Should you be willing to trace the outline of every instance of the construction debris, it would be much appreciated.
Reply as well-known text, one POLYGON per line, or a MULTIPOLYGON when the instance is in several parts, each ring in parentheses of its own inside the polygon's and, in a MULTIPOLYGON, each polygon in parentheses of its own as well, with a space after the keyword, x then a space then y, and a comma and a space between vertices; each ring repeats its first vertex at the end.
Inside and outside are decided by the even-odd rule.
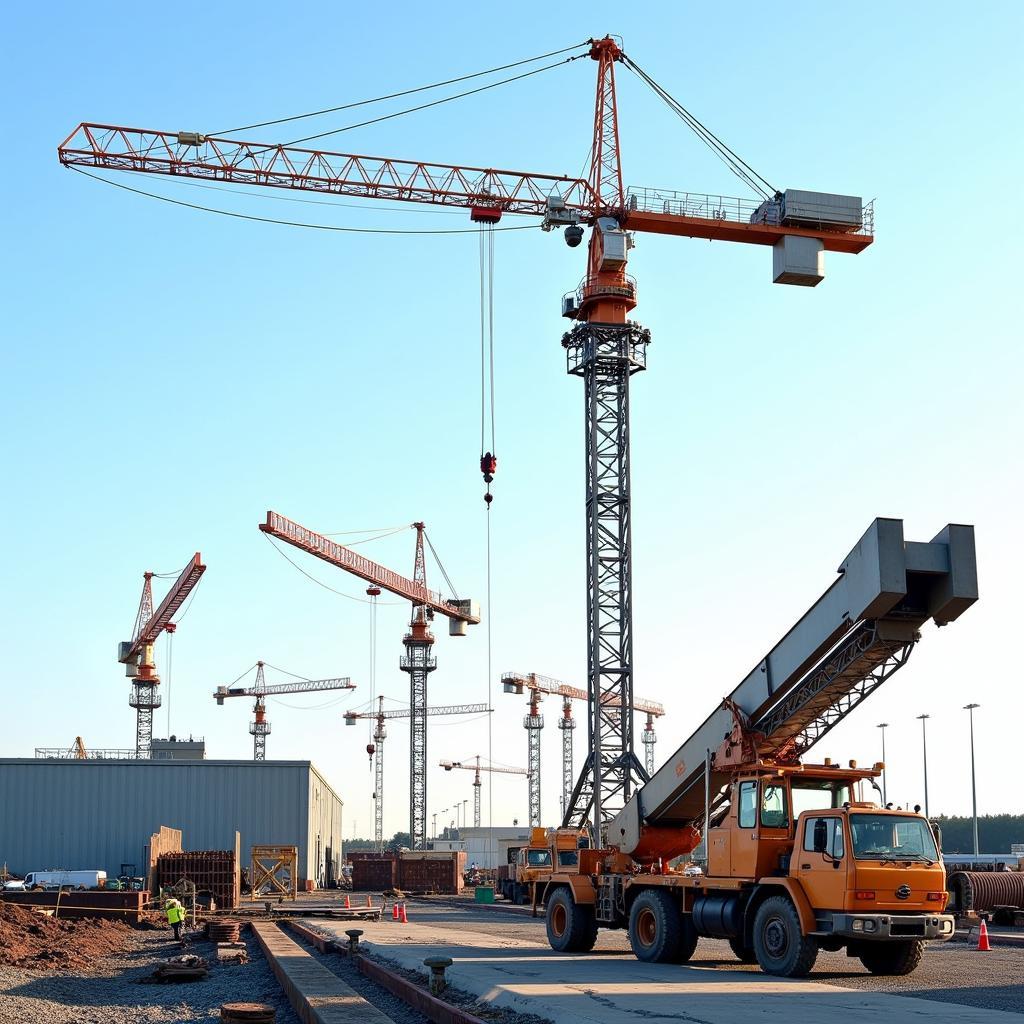
POLYGON ((144 980, 162 983, 175 982, 188 982, 202 980, 208 976, 207 960, 195 954, 182 954, 162 963, 158 964, 152 975, 144 980))
POLYGON ((73 970, 92 968, 100 956, 125 948, 132 931, 125 923, 107 920, 62 920, 19 905, 0 903, 0 965, 36 970, 73 970))

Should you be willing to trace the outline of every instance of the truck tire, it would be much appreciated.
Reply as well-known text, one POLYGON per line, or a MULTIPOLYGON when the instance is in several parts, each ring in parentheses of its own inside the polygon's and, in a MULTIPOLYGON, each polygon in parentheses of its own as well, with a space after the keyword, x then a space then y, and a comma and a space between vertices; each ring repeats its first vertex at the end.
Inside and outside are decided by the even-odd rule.
POLYGON ((735 937, 728 940, 731 950, 740 962, 746 964, 753 964, 757 963, 757 958, 753 947, 745 945, 741 937, 735 937))
POLYGON ((802 934, 798 915, 791 901, 785 896, 774 896, 765 900, 756 911, 753 936, 756 959, 764 972, 772 975, 797 978, 807 976, 814 964, 818 950, 815 940, 802 934))
POLYGON ((879 975, 901 976, 911 974, 918 966, 923 954, 924 943, 920 940, 879 942, 864 946, 859 959, 872 974, 879 975))
POLYGON ((560 886, 548 898, 546 914, 546 929, 548 942, 552 949, 561 952, 588 952, 593 948, 597 937, 597 923, 593 906, 577 904, 568 888, 560 886))
POLYGON ((678 905, 668 892, 658 889, 652 889, 640 893, 632 905, 629 920, 629 940, 635 956, 641 961, 655 963, 683 963, 692 956, 697 937, 689 918, 685 919, 689 927, 684 928, 683 916, 678 905))

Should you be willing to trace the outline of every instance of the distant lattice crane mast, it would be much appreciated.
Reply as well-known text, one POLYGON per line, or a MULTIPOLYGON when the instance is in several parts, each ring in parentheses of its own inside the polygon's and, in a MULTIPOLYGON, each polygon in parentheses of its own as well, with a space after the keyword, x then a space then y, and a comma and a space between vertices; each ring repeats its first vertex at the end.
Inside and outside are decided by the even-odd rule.
MULTIPOLYGON (((524 726, 528 733, 528 763, 535 772, 531 777, 530 804, 530 825, 540 825, 540 730, 544 725, 537 703, 544 693, 563 697, 562 714, 557 722, 562 734, 562 788, 561 799, 563 816, 571 805, 574 785, 573 750, 573 739, 576 721, 572 713, 572 700, 588 701, 588 691, 536 673, 505 672, 502 676, 503 692, 521 695, 527 689, 530 695, 529 713, 524 718, 524 726), (534 821, 534 808, 538 817, 534 821)), ((664 715, 664 708, 661 704, 636 697, 633 701, 632 710, 646 712, 647 722, 643 737, 648 776, 653 772, 653 745, 656 739, 653 726, 654 718, 664 715)), ((610 709, 618 707, 619 697, 613 694, 607 694, 601 704, 610 709)))
POLYGON ((529 784, 531 780, 531 772, 527 769, 511 767, 490 766, 480 765, 480 756, 476 755, 474 764, 467 764, 457 761, 441 760, 438 765, 448 771, 458 769, 475 771, 474 780, 472 784, 474 792, 474 827, 481 828, 481 792, 482 782, 480 776, 481 772, 501 774, 527 775, 529 784))
POLYGON ((151 749, 153 711, 162 704, 158 689, 160 681, 154 661, 154 645, 161 632, 173 632, 176 627, 171 620, 197 585, 206 568, 202 563, 200 553, 196 552, 179 575, 158 607, 154 612, 152 589, 153 572, 144 572, 144 584, 131 640, 120 643, 118 651, 118 661, 126 666, 126 674, 133 682, 129 705, 137 711, 136 758, 149 758, 151 749))
POLYGON ((544 718, 539 709, 539 703, 542 698, 540 692, 531 688, 528 712, 524 717, 523 724, 528 736, 528 760, 529 822, 530 826, 541 826, 541 794, 540 790, 541 768, 541 753, 540 738, 544 723, 544 718))
POLYGON ((561 811, 563 818, 570 802, 574 782, 573 765, 573 731, 576 727, 576 722, 572 714, 572 704, 570 698, 566 697, 563 700, 562 713, 558 721, 558 727, 562 733, 562 782, 561 811))
POLYGON ((263 660, 256 663, 256 678, 252 687, 219 686, 213 695, 219 706, 223 706, 225 699, 231 697, 254 697, 254 719, 248 727, 254 742, 254 761, 266 760, 266 739, 271 731, 271 722, 266 719, 265 706, 266 697, 275 695, 356 689, 356 685, 348 677, 317 680, 301 680, 280 684, 266 685, 263 660))
MULTIPOLYGON (((378 709, 374 712, 362 712, 348 711, 343 715, 346 726, 355 726, 359 720, 371 718, 376 720, 372 743, 367 744, 367 754, 374 760, 375 776, 374 801, 375 843, 383 850, 383 811, 384 775, 383 745, 387 735, 385 721, 389 719, 412 718, 411 708, 384 710, 383 706, 384 696, 378 699, 378 709)), ((427 707, 425 712, 428 717, 488 713, 490 710, 487 704, 470 704, 446 706, 427 707)))
POLYGON ((654 717, 652 713, 648 712, 642 737, 645 754, 645 769, 649 777, 653 776, 655 768, 654 750, 654 746, 656 742, 656 734, 654 728, 654 717))

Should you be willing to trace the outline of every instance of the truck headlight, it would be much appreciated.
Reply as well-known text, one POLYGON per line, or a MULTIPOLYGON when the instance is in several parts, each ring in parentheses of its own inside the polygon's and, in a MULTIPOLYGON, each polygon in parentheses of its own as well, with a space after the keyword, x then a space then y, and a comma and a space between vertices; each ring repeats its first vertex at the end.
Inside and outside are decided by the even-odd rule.
POLYGON ((864 931, 868 933, 877 931, 878 926, 876 921, 872 920, 867 920, 863 922, 864 926, 864 931))
POLYGON ((855 919, 852 923, 852 930, 857 931, 863 931, 864 927, 864 922, 859 919, 855 919))

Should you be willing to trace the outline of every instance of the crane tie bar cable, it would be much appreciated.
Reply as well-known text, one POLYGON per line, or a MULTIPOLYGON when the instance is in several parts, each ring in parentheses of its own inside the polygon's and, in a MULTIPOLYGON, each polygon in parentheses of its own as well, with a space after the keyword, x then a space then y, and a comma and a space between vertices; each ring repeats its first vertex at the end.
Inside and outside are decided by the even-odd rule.
POLYGON ((504 71, 568 52, 589 45, 589 40, 529 58, 477 72, 418 87, 408 89, 372 98, 318 110, 237 127, 210 134, 220 135, 299 120, 355 108, 426 91, 504 71))
POLYGON ((647 85, 729 168, 733 173, 764 198, 769 199, 778 193, 777 189, 705 126, 690 112, 630 58, 624 54, 623 63, 647 85))
POLYGON ((587 56, 586 53, 572 56, 556 62, 468 90, 353 124, 280 143, 265 146, 262 150, 256 146, 252 149, 253 154, 281 147, 289 147, 339 134, 354 129, 379 123, 405 115, 434 107, 462 98, 477 94, 551 70, 587 56))

